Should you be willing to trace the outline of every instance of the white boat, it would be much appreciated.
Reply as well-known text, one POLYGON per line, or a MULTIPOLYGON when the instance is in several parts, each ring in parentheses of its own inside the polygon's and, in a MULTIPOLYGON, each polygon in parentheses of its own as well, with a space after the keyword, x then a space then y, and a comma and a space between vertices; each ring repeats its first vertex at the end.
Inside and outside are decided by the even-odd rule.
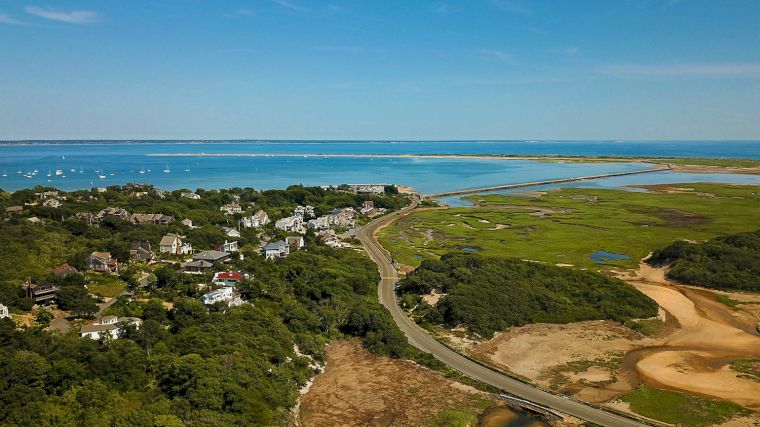
POLYGON ((50 170, 49 168, 47 175, 46 175, 47 177, 51 177, 52 175, 50 170))
POLYGON ((64 174, 64 171, 61 169, 56 169, 55 171, 55 175, 58 176, 60 176, 64 174))
POLYGON ((70 171, 71 172, 76 172, 76 169, 75 168, 71 168, 70 171))
POLYGON ((5 170, 3 170, 2 177, 7 177, 7 174, 5 170))
POLYGON ((81 167, 80 166, 79 173, 83 173, 83 168, 81 167))
POLYGON ((163 172, 166 173, 170 173, 171 171, 168 165, 169 164, 166 164, 164 169, 163 172))
POLYGON ((142 166, 139 172, 140 174, 144 174, 145 172, 145 170, 142 166))
POLYGON ((98 178, 101 179, 105 179, 106 177, 107 176, 100 174, 102 175, 98 175, 98 178))

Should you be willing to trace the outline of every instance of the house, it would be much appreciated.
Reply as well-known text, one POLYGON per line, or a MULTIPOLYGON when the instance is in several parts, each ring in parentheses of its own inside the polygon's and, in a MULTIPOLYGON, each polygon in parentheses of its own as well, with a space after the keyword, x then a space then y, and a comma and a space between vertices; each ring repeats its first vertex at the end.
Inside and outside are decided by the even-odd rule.
POLYGON ((300 216, 292 216, 277 220, 275 223, 275 228, 281 230, 288 232, 293 232, 302 233, 306 232, 303 226, 303 218, 300 216))
POLYGON ((241 237, 240 232, 234 228, 230 227, 221 227, 221 230, 224 235, 228 237, 241 237))
POLYGON ((205 260, 191 260, 182 263, 181 267, 185 273, 190 274, 200 274, 211 269, 214 265, 210 262, 205 260))
POLYGON ((356 212, 350 207, 348 208, 342 208, 333 210, 330 214, 326 215, 310 220, 307 225, 310 229, 317 230, 323 230, 330 229, 334 227, 340 227, 349 228, 355 226, 354 213, 356 212))
POLYGON ((35 193, 35 196, 40 199, 54 198, 58 198, 59 192, 57 191, 45 191, 43 192, 35 193))
POLYGON ((349 186, 350 190, 355 193, 360 194, 384 194, 386 185, 384 184, 354 184, 349 186))
POLYGON ((242 207, 237 203, 234 202, 221 206, 219 210, 225 213, 225 215, 229 215, 242 212, 242 207))
POLYGON ((165 190, 161 189, 154 189, 155 193, 158 197, 162 199, 165 198, 165 190))
POLYGON ((72 274, 77 274, 78 270, 66 263, 63 264, 52 269, 52 273, 55 277, 59 278, 63 278, 72 274))
POLYGON ((130 248, 130 258, 139 262, 148 262, 152 261, 155 255, 151 248, 150 242, 146 241, 132 241, 130 248))
POLYGON ((363 201, 363 205, 360 211, 361 214, 366 215, 371 217, 375 215, 376 211, 374 206, 374 202, 370 200, 363 201))
POLYGON ((2 304, 0 304, 0 319, 10 317, 8 307, 2 304))
POLYGON ((92 324, 84 325, 80 328, 80 336, 89 338, 96 340, 107 337, 113 339, 118 339, 122 337, 124 333, 124 327, 127 325, 132 325, 138 329, 142 325, 142 320, 138 318, 130 317, 119 318, 115 316, 104 316, 99 320, 92 324))
POLYGON ((293 216, 299 216, 303 218, 310 218, 315 217, 314 207, 308 205, 306 206, 301 206, 299 205, 294 209, 293 216))
POLYGON ((234 286, 240 281, 246 279, 246 275, 240 272, 236 271, 226 271, 224 272, 219 272, 215 273, 213 278, 212 283, 216 285, 229 286, 234 286))
POLYGON ((44 222, 42 220, 35 216, 32 217, 28 218, 27 217, 27 222, 28 222, 33 225, 40 225, 44 222))
POLYGON ((12 206, 8 207, 5 209, 6 213, 19 213, 23 211, 24 210, 23 206, 21 206, 15 205, 17 206, 12 206))
POLYGON ((181 221, 181 224, 191 229, 195 228, 194 227, 191 219, 186 218, 181 221))
POLYGON ((226 242, 215 245, 214 250, 223 252, 227 252, 231 253, 234 252, 238 252, 238 242, 236 241, 229 242, 225 240, 225 241, 226 242))
POLYGON ((88 259, 88 264, 90 269, 94 271, 111 273, 118 272, 118 264, 116 259, 111 256, 110 252, 93 252, 88 259))
POLYGON ((295 250, 299 250, 305 246, 304 237, 302 236, 289 236, 287 237, 286 238, 286 242, 291 249, 295 250))
POLYGON ((48 198, 43 201, 43 206, 46 207, 57 208, 61 206, 61 202, 57 199, 53 198, 48 198))
POLYGON ((280 240, 275 242, 266 244, 262 249, 262 251, 266 259, 282 258, 288 256, 290 252, 289 245, 284 241, 280 240))
POLYGON ((44 305, 54 303, 60 287, 54 285, 49 283, 35 283, 29 280, 22 285, 27 298, 33 298, 36 304, 44 305))
POLYGON ((212 305, 218 302, 222 302, 226 303, 228 307, 240 306, 243 302, 232 287, 223 287, 202 295, 199 299, 204 305, 212 305))
POLYGON ((102 218, 96 215, 89 212, 77 212, 74 216, 75 219, 80 220, 85 222, 89 225, 97 224, 102 218))
POLYGON ((181 195, 181 197, 187 198, 193 200, 200 200, 201 198, 202 197, 194 192, 182 192, 181 195))
POLYGON ((106 218, 104 217, 112 216, 127 220, 130 218, 130 213, 124 209, 117 207, 109 207, 102 210, 97 216, 101 219, 106 218))
POLYGON ((153 224, 164 225, 168 224, 174 220, 173 216, 161 214, 143 214, 135 213, 130 216, 129 220, 134 224, 153 224))
POLYGON ((206 261, 211 263, 220 262, 225 262, 229 260, 231 256, 230 253, 212 250, 207 250, 193 255, 192 260, 197 261, 206 261))
POLYGON ((244 228, 258 228, 264 226, 270 222, 267 214, 264 210, 258 210, 254 215, 241 218, 240 222, 240 226, 244 228))
POLYGON ((178 254, 188 254, 192 252, 192 248, 191 244, 182 241, 183 237, 173 233, 169 233, 162 238, 159 244, 159 249, 161 253, 178 254))

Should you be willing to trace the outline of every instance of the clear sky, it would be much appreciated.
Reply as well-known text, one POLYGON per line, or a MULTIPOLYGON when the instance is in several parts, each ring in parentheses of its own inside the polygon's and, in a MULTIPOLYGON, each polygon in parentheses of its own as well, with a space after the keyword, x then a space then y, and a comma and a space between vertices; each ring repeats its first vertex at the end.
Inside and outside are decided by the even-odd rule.
POLYGON ((270 0, 248 1, 197 0, 63 1, 0 1, 0 139, 653 139, 760 139, 760 0, 480 0, 458 1, 391 0, 270 0))

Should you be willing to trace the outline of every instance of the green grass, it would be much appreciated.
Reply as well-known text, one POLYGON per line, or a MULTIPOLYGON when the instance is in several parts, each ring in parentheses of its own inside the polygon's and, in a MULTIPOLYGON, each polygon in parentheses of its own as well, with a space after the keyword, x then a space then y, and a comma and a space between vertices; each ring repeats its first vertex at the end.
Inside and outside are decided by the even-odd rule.
POLYGON ((113 277, 97 274, 88 274, 87 277, 90 281, 87 285, 88 291, 93 294, 109 298, 112 298, 120 294, 126 287, 125 283, 113 277))
POLYGON ((644 335, 649 336, 654 336, 659 334, 664 326, 664 322, 661 320, 656 318, 654 319, 631 320, 625 322, 625 326, 644 335))
POLYGON ((760 167, 760 161, 743 159, 730 159, 708 158, 663 158, 661 159, 651 159, 654 161, 664 163, 668 163, 680 165, 690 165, 709 166, 728 167, 745 168, 760 167))
POLYGON ((741 360, 736 360, 731 364, 731 368, 736 371, 742 373, 741 377, 751 379, 760 382, 760 359, 739 359, 741 360))
POLYGON ((749 414, 751 411, 731 402, 700 397, 672 391, 656 389, 646 386, 642 386, 633 392, 622 397, 621 400, 630 404, 631 409, 636 413, 644 416, 668 423, 690 425, 696 426, 718 424, 738 415, 749 414))
POLYGON ((715 299, 719 302, 725 305, 732 307, 736 307, 743 303, 740 301, 734 300, 724 295, 717 295, 715 299))
POLYGON ((460 410, 446 409, 448 410, 443 410, 438 413, 435 418, 430 424, 431 427, 463 427, 475 425, 477 421, 477 416, 471 412, 460 410))
MULTIPOLYGON (((460 251, 466 247, 477 248, 482 255, 506 256, 596 269, 600 267, 587 257, 598 249, 630 256, 629 260, 610 261, 609 265, 628 268, 633 267, 654 248, 663 247, 678 239, 706 240, 721 235, 757 229, 757 213, 760 206, 760 189, 756 186, 693 183, 670 185, 692 189, 677 193, 653 192, 638 192, 622 190, 565 188, 539 197, 491 195, 477 195, 469 197, 480 202, 480 206, 443 209, 415 212, 380 231, 380 241, 399 262, 417 267, 423 258, 434 258, 451 251, 460 251), (542 216, 538 215, 536 206, 554 210, 542 216)), ((650 186, 654 191, 662 187, 650 186)))

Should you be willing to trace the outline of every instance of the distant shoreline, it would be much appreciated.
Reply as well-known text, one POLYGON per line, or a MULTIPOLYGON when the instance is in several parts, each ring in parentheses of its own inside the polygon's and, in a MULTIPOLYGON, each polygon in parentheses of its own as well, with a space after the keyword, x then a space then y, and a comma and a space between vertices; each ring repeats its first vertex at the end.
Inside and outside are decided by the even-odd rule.
POLYGON ((397 154, 381 153, 258 153, 148 153, 146 157, 299 157, 308 158, 312 157, 337 158, 418 158, 471 159, 488 160, 492 159, 503 160, 540 160, 563 161, 592 162, 628 162, 657 163, 654 159, 635 157, 577 156, 531 155, 474 154, 413 154, 401 153, 397 154))

